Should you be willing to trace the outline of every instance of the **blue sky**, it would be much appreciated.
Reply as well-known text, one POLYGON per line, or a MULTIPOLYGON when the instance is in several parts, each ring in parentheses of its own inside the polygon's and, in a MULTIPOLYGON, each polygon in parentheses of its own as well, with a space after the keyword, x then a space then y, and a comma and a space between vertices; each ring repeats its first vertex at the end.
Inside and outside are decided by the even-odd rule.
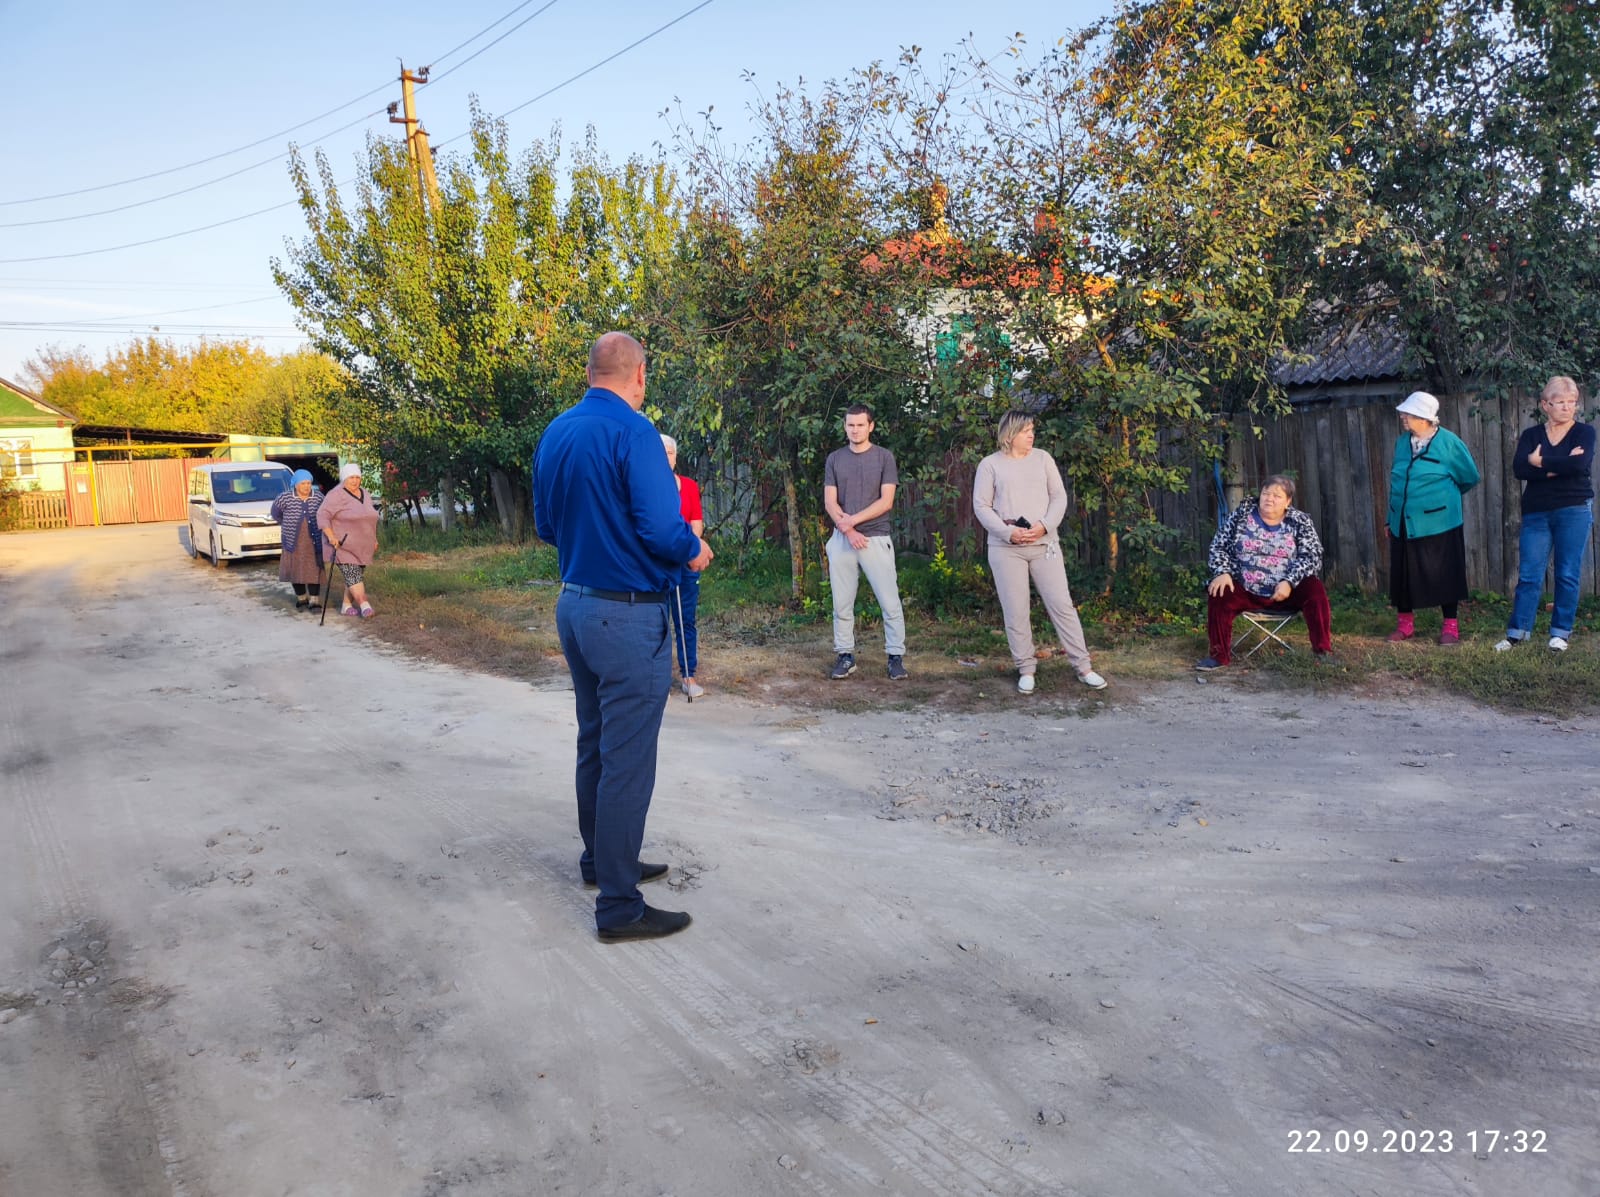
MULTIPOLYGON (((248 335, 273 352, 299 344, 290 310, 273 289, 268 260, 304 231, 284 166, 288 142, 324 147, 342 179, 351 176, 366 133, 395 134, 381 109, 400 96, 398 68, 435 64, 435 82, 418 91, 418 108, 435 146, 465 131, 471 93, 495 116, 510 111, 693 8, 700 0, 556 1, 468 0, 453 4, 363 0, 282 0, 272 5, 202 2, 40 4, 35 0, 0 0, 0 44, 5 44, 10 113, 7 166, 0 184, 0 376, 17 379, 23 362, 43 345, 84 346, 95 355, 156 325, 175 341, 248 335), (281 204, 275 211, 148 245, 96 252, 220 222, 281 204), (271 136, 374 90, 372 95, 293 133, 271 136), (264 143, 187 169, 170 170, 260 140, 264 143), (237 176, 172 198, 160 198, 234 172, 237 176), (108 187, 156 171, 160 177, 108 187)), ((810 0, 715 0, 652 39, 509 118, 512 146, 521 149, 560 122, 569 143, 593 123, 601 146, 615 161, 671 141, 660 112, 678 99, 690 114, 714 105, 720 122, 736 133, 753 90, 741 75, 750 70, 760 85, 836 77, 916 43, 931 55, 954 49, 969 32, 984 52, 1002 50, 1013 31, 1043 45, 1109 10, 1113 0, 810 0)))

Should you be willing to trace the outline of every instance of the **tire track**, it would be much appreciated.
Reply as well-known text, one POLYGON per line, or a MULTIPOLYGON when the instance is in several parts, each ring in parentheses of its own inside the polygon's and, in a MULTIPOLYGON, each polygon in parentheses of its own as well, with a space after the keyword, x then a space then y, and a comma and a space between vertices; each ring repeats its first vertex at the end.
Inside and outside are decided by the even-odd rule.
MULTIPOLYGON (((690 966, 675 952, 653 952, 652 968, 647 975, 616 953, 612 972, 647 1002, 693 1054, 705 1054, 736 1076, 750 1060, 788 1087, 799 1087, 808 1102, 874 1145, 901 1173, 915 1177, 928 1193, 1033 1192, 1052 1181, 1043 1172, 992 1156, 960 1123, 938 1119, 916 1108, 904 1095, 817 1073, 808 1077, 785 1066, 782 1042, 771 1029, 759 1035, 744 1029, 767 1022, 745 989, 724 984, 718 969, 690 966), (720 1045, 719 1036, 736 1044, 744 1058, 720 1045), (662 1003, 653 986, 663 987, 675 1003, 662 1003)), ((488 836, 492 852, 512 870, 535 876, 541 890, 578 914, 590 909, 569 882, 561 883, 528 843, 500 821, 472 809, 454 799, 424 795, 422 800, 470 834, 488 836)), ((684 1074, 698 1088, 703 1080, 697 1073, 684 1074)), ((596 991, 609 995, 611 988, 595 983, 596 991)))
MULTIPOLYGON (((106 984, 91 992, 78 990, 30 1013, 43 1046, 58 1037, 71 1047, 58 1047, 46 1056, 55 1071, 68 1059, 75 1082, 61 1096, 92 1138, 92 1167, 78 1150, 59 1150, 48 1156, 52 1188, 81 1197, 100 1192, 125 1197, 162 1193, 175 1197, 194 1197, 205 1192, 194 1183, 179 1149, 173 1105, 162 1082, 162 1070, 150 1047, 141 1041, 136 1018, 107 1007, 106 984)), ((60 772, 47 758, 30 767, 8 770, 13 817, 20 822, 27 845, 35 928, 48 942, 98 922, 94 900, 77 876, 46 791, 44 778, 60 772)), ((6 759, 15 760, 47 739, 26 734, 29 724, 49 724, 60 730, 74 727, 81 708, 58 715, 47 707, 21 705, 20 694, 51 692, 31 685, 29 661, 54 659, 50 646, 63 638, 55 621, 47 615, 31 628, 39 651, 24 655, 0 692, 0 722, 6 759)), ((4 594, 7 607, 59 611, 58 604, 41 604, 26 590, 4 594)), ((108 923, 102 972, 113 964, 110 942, 117 929, 108 923)), ((16 656, 9 623, 0 655, 16 656)), ((40 1092, 55 1088, 60 1078, 52 1076, 40 1092)), ((76 694, 94 693, 86 686, 75 688, 76 694)), ((119 792, 126 779, 112 781, 119 792)), ((68 669, 78 668, 69 653, 68 669)))
MULTIPOLYGON (((1244 1013, 1268 1026, 1297 1025, 1296 1012, 1310 1007, 1360 1033, 1377 1030, 1396 1037, 1403 1033, 1319 992, 1253 966, 1229 967, 1164 929, 1151 930, 1142 920, 1124 919, 1131 930, 1137 922, 1142 933, 1160 941, 1160 953, 1181 960, 1207 978, 1225 999, 1219 1005, 1236 1005, 1244 1013)), ((1284 1160, 1283 1144, 1264 1132, 1264 1123, 1235 1112, 1224 1118, 1220 1104, 1206 1098, 1217 1090, 1210 1083, 1195 1088, 1181 1104, 1190 1117, 1200 1117, 1215 1129, 1203 1138, 1189 1136, 1194 1155, 1210 1172, 1222 1178, 1258 1172, 1263 1160, 1277 1160, 1264 1192, 1297 1191, 1305 1186, 1305 1176, 1295 1174, 1284 1160), (1215 1144, 1238 1144, 1223 1154, 1215 1144)), ((1348 1124, 1377 1128, 1392 1125, 1395 1112, 1373 1095, 1374 1081, 1383 1081, 1365 1069, 1353 1069, 1349 1052, 1336 1055, 1303 1045, 1294 1058, 1303 1089, 1306 1069, 1314 1073, 1314 1092, 1342 1095, 1341 1111, 1348 1124)), ((1408 1176, 1409 1192, 1445 1196, 1462 1192, 1449 1170, 1449 1156, 1407 1158, 1414 1171, 1419 1166, 1435 1174, 1432 1183, 1408 1176)), ((1116 916, 1102 900, 1090 899, 1103 918, 1116 916)), ((1301 1123, 1308 1126, 1327 1119, 1308 1113, 1301 1123)), ((1279 1109, 1273 1112, 1288 1126, 1293 1115, 1279 1109)), ((1393 1171, 1382 1173, 1386 1185, 1394 1184, 1393 1171)))

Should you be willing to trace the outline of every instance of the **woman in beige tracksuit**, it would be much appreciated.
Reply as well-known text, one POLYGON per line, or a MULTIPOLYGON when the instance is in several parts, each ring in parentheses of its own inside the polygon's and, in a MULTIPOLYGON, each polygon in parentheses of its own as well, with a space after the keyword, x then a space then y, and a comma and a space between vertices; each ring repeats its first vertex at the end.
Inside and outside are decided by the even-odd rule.
POLYGON ((1004 618, 1007 640, 1019 675, 1018 688, 1023 694, 1033 693, 1037 666, 1031 624, 1030 578, 1041 597, 1063 647, 1081 682, 1094 689, 1105 688, 1107 681, 1093 670, 1078 615, 1071 598, 1057 530, 1067 511, 1067 494, 1052 456, 1034 448, 1034 416, 1013 408, 1002 417, 998 429, 999 451, 985 458, 978 466, 974 489, 974 513, 988 533, 988 556, 1004 618))

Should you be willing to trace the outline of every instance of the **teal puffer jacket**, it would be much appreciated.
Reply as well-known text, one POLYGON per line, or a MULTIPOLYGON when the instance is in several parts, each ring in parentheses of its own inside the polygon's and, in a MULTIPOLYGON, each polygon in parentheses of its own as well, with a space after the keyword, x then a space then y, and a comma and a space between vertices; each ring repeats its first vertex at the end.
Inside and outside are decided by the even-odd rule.
POLYGON ((1390 533, 1398 538, 1402 533, 1411 540, 1449 531, 1463 524, 1462 496, 1480 482, 1480 474, 1468 450, 1459 437, 1445 429, 1438 429, 1421 454, 1413 456, 1409 433, 1402 433, 1395 443, 1389 490, 1388 525, 1390 533))

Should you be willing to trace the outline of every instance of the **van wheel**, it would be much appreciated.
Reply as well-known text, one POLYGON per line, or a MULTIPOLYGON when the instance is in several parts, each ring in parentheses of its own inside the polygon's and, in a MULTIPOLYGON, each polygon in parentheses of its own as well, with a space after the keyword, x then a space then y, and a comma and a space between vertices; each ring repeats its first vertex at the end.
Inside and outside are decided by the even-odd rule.
POLYGON ((210 557, 214 568, 225 568, 225 562, 220 556, 215 535, 213 532, 210 537, 210 557))

